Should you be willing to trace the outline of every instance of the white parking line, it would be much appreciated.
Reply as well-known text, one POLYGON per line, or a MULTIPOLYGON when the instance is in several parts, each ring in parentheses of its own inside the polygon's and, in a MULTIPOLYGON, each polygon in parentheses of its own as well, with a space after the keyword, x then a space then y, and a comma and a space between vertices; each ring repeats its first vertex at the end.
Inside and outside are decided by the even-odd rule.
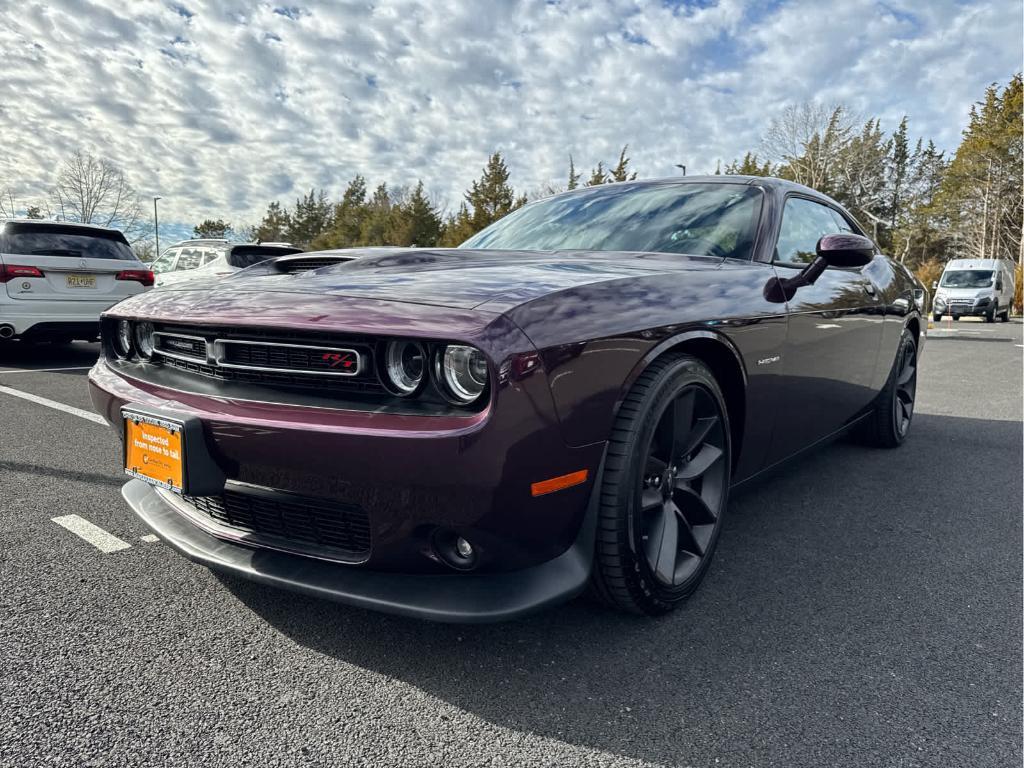
POLYGON ((90 522, 76 515, 75 514, 52 518, 52 521, 75 534, 104 553, 111 553, 132 547, 128 543, 116 537, 90 522))
POLYGON ((5 374, 30 373, 47 372, 55 372, 73 370, 88 370, 93 366, 74 366, 70 367, 47 368, 39 369, 0 369, 0 375, 5 374))
POLYGON ((0 393, 6 394, 57 410, 74 415, 101 425, 106 425, 106 421, 97 414, 52 400, 4 386, 0 385, 0 393))

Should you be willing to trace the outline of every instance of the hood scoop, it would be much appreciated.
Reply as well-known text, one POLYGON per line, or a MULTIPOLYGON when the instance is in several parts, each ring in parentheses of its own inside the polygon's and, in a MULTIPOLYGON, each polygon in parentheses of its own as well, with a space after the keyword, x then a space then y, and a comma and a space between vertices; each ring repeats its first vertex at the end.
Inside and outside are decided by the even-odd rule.
POLYGON ((293 257, 283 257, 276 260, 273 265, 279 273, 292 274, 306 272, 354 260, 354 256, 350 258, 335 255, 327 256, 316 256, 300 255, 293 257))

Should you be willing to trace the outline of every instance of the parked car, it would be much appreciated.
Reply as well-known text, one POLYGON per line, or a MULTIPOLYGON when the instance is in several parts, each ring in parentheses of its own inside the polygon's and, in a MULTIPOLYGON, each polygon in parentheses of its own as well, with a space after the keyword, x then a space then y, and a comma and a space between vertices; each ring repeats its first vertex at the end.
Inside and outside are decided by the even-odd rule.
POLYGON ((0 341, 19 339, 25 343, 40 341, 68 342, 78 339, 91 341, 98 339, 100 313, 122 299, 145 292, 153 283, 153 273, 136 257, 121 231, 97 226, 29 219, 11 219, 0 224, 0 341))
POLYGON ((375 249, 304 254, 263 263, 213 289, 185 286, 124 302, 103 316, 104 354, 88 376, 94 405, 124 442, 125 499, 138 516, 169 545, 193 560, 255 580, 374 609, 452 622, 506 619, 573 597, 589 585, 612 607, 645 614, 665 613, 691 594, 708 571, 732 487, 827 439, 855 428, 871 446, 898 447, 910 431, 925 324, 913 297, 923 286, 902 266, 881 255, 842 206, 809 188, 778 180, 727 176, 623 183, 584 188, 523 206, 455 249, 375 249))
POLYGON ((955 322, 964 316, 982 316, 988 322, 993 322, 997 316, 1004 322, 1009 322, 1015 291, 1015 277, 1013 263, 1006 260, 988 259, 957 259, 948 262, 939 281, 932 287, 936 290, 933 305, 933 320, 939 322, 944 314, 950 314, 955 322))
POLYGON ((223 277, 270 258, 298 253, 303 250, 286 243, 233 243, 226 240, 184 240, 170 247, 152 265, 156 278, 157 288, 190 280, 217 277, 223 277))

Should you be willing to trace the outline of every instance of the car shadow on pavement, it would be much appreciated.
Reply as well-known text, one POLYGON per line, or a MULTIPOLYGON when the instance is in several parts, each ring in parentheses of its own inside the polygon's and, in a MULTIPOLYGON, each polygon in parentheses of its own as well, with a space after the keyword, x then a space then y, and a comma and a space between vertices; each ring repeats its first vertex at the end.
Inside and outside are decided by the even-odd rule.
MULTIPOLYGON (((0 343, 0 373, 4 368, 21 369, 34 369, 41 368, 54 369, 87 366, 92 366, 96 361, 100 353, 100 345, 96 343, 75 342, 68 344, 25 344, 16 341, 0 343)), ((66 373, 78 373, 73 370, 66 373)), ((64 371, 52 371, 60 373, 64 371)))
POLYGON ((1019 757, 1021 650, 1021 423, 918 414, 912 439, 899 451, 870 450, 847 442, 834 443, 733 497, 715 562, 703 586, 683 608, 658 620, 617 614, 583 598, 520 621, 497 625, 451 626, 382 615, 274 590, 233 577, 219 576, 234 595, 291 640, 329 657, 396 679, 504 728, 663 764, 750 764, 770 765, 963 764, 985 754, 992 765, 1019 757))

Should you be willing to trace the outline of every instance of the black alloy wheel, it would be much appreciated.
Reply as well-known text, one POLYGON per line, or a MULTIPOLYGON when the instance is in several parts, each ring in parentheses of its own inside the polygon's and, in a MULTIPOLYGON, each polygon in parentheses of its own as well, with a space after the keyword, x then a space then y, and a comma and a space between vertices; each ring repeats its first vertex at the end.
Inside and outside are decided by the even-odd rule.
POLYGON ((912 343, 907 345, 902 345, 897 378, 895 396, 893 400, 893 417, 896 430, 901 437, 905 437, 909 430, 912 418, 916 394, 917 372, 917 355, 916 346, 912 343))
POLYGON ((592 586, 596 595, 616 608, 654 616, 666 612, 692 594, 707 571, 716 546, 728 497, 731 463, 731 447, 728 417, 722 393, 712 373, 697 359, 679 355, 657 360, 640 376, 621 406, 609 443, 604 474, 600 482, 600 513, 592 586))
POLYGON ((917 373, 917 345, 911 332, 905 328, 887 382, 875 401, 873 412, 864 418, 858 427, 858 433, 865 443, 878 447, 893 448, 902 444, 909 432, 913 417, 916 395, 917 373))
POLYGON ((716 534, 720 521, 720 505, 725 479, 725 441, 722 419, 716 402, 707 390, 696 384, 689 384, 665 408, 647 448, 645 468, 637 485, 637 504, 640 508, 639 531, 642 548, 651 571, 662 584, 672 587, 682 586, 696 573, 716 534))

